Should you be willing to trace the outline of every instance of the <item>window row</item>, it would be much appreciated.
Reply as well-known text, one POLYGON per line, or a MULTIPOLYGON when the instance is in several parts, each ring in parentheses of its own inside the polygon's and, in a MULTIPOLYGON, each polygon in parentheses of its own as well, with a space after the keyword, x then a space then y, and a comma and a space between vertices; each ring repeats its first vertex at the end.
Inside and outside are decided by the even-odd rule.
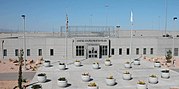
MULTIPOLYGON (((135 54, 138 55, 140 54, 139 48, 136 48, 135 50, 135 54)), ((119 48, 119 55, 123 55, 123 48, 119 48)), ((126 55, 130 55, 130 48, 126 48, 126 55)), ((142 54, 146 55, 147 53, 147 48, 143 48, 143 53, 142 54)), ((152 48, 150 48, 150 54, 152 55, 154 53, 154 49, 152 48)), ((114 55, 114 48, 112 48, 111 51, 111 55, 114 55)))
MULTIPOLYGON (((28 49, 26 51, 27 55, 26 53, 27 56, 31 56, 31 51, 32 50, 28 49)), ((19 56, 19 51, 20 53, 19 49, 15 49, 15 56, 19 56)), ((38 54, 36 55, 41 56, 42 56, 42 49, 38 49, 38 54)), ((7 56, 7 51, 8 53, 7 49, 4 49, 3 52, 3 56, 7 56)), ((54 54, 54 49, 50 49, 50 56, 53 56, 54 54)))

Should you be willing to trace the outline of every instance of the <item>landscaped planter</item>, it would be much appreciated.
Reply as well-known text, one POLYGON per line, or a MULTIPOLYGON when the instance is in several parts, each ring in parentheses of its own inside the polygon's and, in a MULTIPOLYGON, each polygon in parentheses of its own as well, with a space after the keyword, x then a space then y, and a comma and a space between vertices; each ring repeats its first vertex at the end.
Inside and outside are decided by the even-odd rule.
POLYGON ((145 82, 141 81, 140 80, 137 84, 137 89, 147 89, 147 86, 145 82))
POLYGON ((93 63, 92 65, 93 69, 99 69, 99 63, 93 63))
POLYGON ((89 80, 91 79, 89 73, 83 73, 81 76, 82 80, 85 82, 91 81, 89 80))
POLYGON ((66 78, 64 77, 60 77, 57 82, 58 86, 61 87, 66 87, 68 83, 67 82, 66 78))
POLYGON ((163 78, 167 78, 165 79, 170 78, 170 75, 169 70, 162 70, 161 73, 161 77, 163 78))
POLYGON ((111 62, 108 58, 106 61, 105 59, 105 64, 106 66, 110 66, 111 64, 111 62))
POLYGON ((43 65, 46 67, 49 67, 50 66, 50 62, 51 61, 48 60, 44 61, 43 65))
POLYGON ((156 75, 153 75, 149 76, 148 82, 152 84, 157 84, 158 82, 158 77, 156 75))
POLYGON ((74 63, 74 65, 78 67, 81 66, 81 62, 78 60, 77 59, 74 63))
POLYGON ((126 80, 131 80, 132 78, 130 73, 126 71, 127 72, 123 73, 123 79, 126 80))
POLYGON ((59 69, 61 70, 65 70, 66 68, 66 67, 65 63, 59 63, 59 69))
POLYGON ((161 63, 157 61, 157 62, 154 63, 154 67, 161 67, 161 63))
POLYGON ((87 89, 98 89, 98 87, 95 82, 91 82, 90 84, 89 82, 87 89))
POLYGON ((140 60, 138 59, 134 59, 134 65, 140 65, 140 60))
POLYGON ((47 78, 46 74, 45 73, 41 73, 37 75, 37 78, 38 82, 43 83, 45 83, 47 78))
POLYGON ((34 84, 36 85, 32 85, 31 89, 42 89, 42 86, 38 84, 34 84))
POLYGON ((112 78, 114 77, 112 76, 106 78, 106 83, 108 86, 112 86, 116 83, 116 79, 112 78))
POLYGON ((126 62, 124 65, 125 68, 131 68, 131 63, 130 62, 126 62))

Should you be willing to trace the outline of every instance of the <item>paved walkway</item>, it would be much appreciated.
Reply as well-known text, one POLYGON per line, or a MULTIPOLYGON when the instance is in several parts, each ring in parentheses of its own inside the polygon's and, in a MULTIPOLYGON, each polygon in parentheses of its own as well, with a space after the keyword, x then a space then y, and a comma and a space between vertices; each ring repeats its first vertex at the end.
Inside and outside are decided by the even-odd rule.
POLYGON ((173 70, 179 73, 179 69, 171 69, 173 70))
MULTIPOLYGON (((4 81, 13 80, 18 80, 18 73, 14 72, 12 73, 0 73, 0 81, 4 81)), ((33 78, 36 72, 24 72, 23 75, 24 78, 28 80, 34 79, 33 78)))
MULTIPOLYGON (((132 67, 133 68, 129 69, 124 68, 124 63, 127 61, 124 59, 111 59, 112 63, 112 66, 105 66, 104 64, 104 60, 95 60, 90 59, 82 61, 82 65, 81 67, 77 67, 72 64, 70 65, 68 65, 68 69, 66 70, 59 70, 58 67, 59 64, 58 63, 54 63, 53 62, 52 67, 43 67, 45 66, 40 67, 36 74, 31 83, 37 83, 37 74, 42 73, 46 73, 47 77, 49 81, 45 83, 39 83, 41 84, 43 89, 61 89, 57 84, 57 79, 60 77, 66 77, 68 81, 69 85, 69 86, 64 89, 87 89, 89 82, 83 82, 81 79, 81 74, 85 72, 88 72, 91 76, 93 80, 90 82, 96 82, 96 83, 99 87, 99 89, 136 89, 136 84, 138 81, 139 80, 143 80, 146 82, 148 89, 170 89, 171 87, 175 87, 179 88, 179 73, 176 72, 172 70, 170 70, 170 78, 168 79, 164 79, 160 77, 161 75, 161 70, 165 68, 161 67, 163 68, 154 68, 153 63, 146 61, 142 60, 141 63, 141 65, 132 65, 132 67), (107 86, 105 82, 105 78, 109 76, 111 75, 115 77, 117 84, 114 86, 107 86), (148 83, 148 78, 150 74, 154 74, 157 75, 159 80, 158 84, 152 84, 148 83), (133 79, 128 81, 122 79, 122 75, 124 71, 129 71, 132 75, 133 79), (98 61, 101 67, 101 69, 96 70, 92 68, 92 63, 96 62, 97 61, 98 61)), ((67 63, 71 63, 76 60, 67 60, 69 61, 59 60, 62 62, 67 63)))

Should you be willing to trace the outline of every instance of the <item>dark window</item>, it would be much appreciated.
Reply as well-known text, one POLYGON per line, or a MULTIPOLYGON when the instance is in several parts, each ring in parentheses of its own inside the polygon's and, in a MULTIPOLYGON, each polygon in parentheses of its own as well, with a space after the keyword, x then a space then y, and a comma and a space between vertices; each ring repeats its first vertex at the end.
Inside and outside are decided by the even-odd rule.
POLYGON ((27 56, 30 56, 30 49, 27 49, 27 56))
POLYGON ((107 46, 102 46, 102 55, 107 55, 107 46))
POLYGON ((3 56, 7 56, 7 49, 4 49, 3 52, 3 56))
POLYGON ((52 49, 50 49, 50 56, 53 56, 54 54, 54 50, 52 49))
POLYGON ((128 47, 127 50, 126 54, 129 55, 130 53, 130 49, 128 47))
POLYGON ((119 55, 122 55, 122 48, 119 48, 119 55))
POLYGON ((150 54, 153 54, 153 48, 150 49, 150 54))
POLYGON ((41 56, 42 56, 42 49, 38 49, 38 55, 41 56))
POLYGON ((136 48, 136 55, 139 55, 139 48, 136 48))
POLYGON ((174 56, 178 56, 178 48, 174 48, 174 56))
POLYGON ((114 48, 113 49, 112 47, 111 52, 112 50, 111 55, 114 55, 114 48))
POLYGON ((145 56, 146 52, 146 48, 143 48, 143 53, 145 56))
MULTIPOLYGON (((84 46, 76 46, 76 56, 84 56, 84 46)), ((89 52, 91 52, 90 50, 89 52)))
POLYGON ((15 56, 18 56, 18 52, 19 53, 17 48, 16 50, 15 48, 15 56))

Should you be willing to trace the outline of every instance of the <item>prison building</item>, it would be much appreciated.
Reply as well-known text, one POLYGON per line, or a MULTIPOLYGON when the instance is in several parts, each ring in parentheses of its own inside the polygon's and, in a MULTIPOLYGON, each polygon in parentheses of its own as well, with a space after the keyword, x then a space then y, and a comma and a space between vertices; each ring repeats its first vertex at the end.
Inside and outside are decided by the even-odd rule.
POLYGON ((25 37, 23 32, 1 32, 0 35, 0 59, 7 59, 12 58, 17 59, 19 54, 19 50, 24 48, 27 50, 24 50, 27 59, 36 59, 41 57, 46 58, 51 60, 70 59, 104 59, 109 57, 112 58, 136 58, 142 56, 140 55, 147 56, 165 56, 167 51, 171 50, 173 56, 178 57, 179 55, 179 31, 166 32, 157 30, 132 30, 132 36, 131 34, 131 30, 123 30, 118 27, 96 26, 69 26, 69 30, 65 32, 65 28, 63 25, 59 31, 60 32, 25 32, 25 37))

